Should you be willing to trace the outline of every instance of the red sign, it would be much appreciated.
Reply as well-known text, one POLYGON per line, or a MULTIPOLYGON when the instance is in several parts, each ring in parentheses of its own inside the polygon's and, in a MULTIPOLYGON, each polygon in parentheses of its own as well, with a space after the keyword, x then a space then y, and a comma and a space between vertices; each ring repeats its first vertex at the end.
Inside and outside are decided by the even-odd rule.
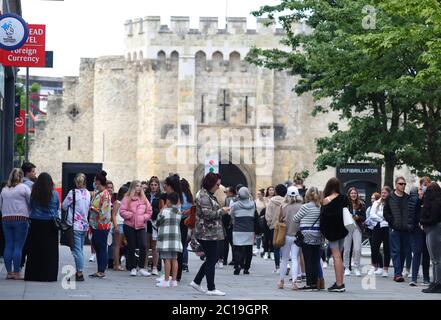
POLYGON ((25 134, 25 117, 26 111, 24 110, 20 110, 20 114, 19 117, 15 118, 15 134, 25 134))
POLYGON ((28 38, 26 42, 21 48, 11 51, 4 50, 0 50, 0 63, 5 66, 28 67, 45 67, 46 62, 45 59, 45 33, 46 35, 45 25, 29 24, 29 34, 28 38))

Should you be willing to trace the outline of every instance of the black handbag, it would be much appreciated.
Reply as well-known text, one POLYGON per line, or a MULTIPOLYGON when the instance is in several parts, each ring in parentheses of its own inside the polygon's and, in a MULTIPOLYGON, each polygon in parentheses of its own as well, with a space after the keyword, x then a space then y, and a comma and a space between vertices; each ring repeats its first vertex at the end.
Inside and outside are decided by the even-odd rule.
MULTIPOLYGON (((304 236, 300 230, 298 231, 297 232, 295 236, 296 238, 293 243, 299 247, 303 247, 304 243, 304 236)), ((314 222, 312 226, 305 229, 303 230, 307 230, 313 227, 315 227, 314 226, 320 218, 320 215, 317 220, 314 222)))
POLYGON ((72 225, 67 225, 68 209, 63 215, 63 219, 60 220, 64 222, 61 223, 67 227, 61 229, 60 241, 60 245, 66 246, 72 249, 73 249, 74 245, 74 222, 75 210, 76 194, 75 189, 72 190, 73 194, 73 200, 72 221, 72 225))

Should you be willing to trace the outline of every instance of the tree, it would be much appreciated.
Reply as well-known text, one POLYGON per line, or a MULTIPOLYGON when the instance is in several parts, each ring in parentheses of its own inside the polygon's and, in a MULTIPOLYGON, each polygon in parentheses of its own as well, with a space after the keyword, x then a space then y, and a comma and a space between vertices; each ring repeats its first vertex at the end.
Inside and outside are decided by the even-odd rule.
MULTIPOLYGON (((335 123, 329 123, 329 129, 333 136, 321 138, 316 141, 319 155, 315 162, 320 171, 328 166, 337 166, 348 162, 367 161, 386 166, 385 183, 392 185, 394 168, 406 164, 422 171, 422 146, 427 141, 421 129, 421 113, 417 113, 418 95, 424 88, 409 92, 409 85, 403 79, 413 72, 411 61, 418 58, 424 51, 424 47, 416 49, 411 42, 407 43, 408 47, 400 45, 399 37, 394 38, 395 43, 391 44, 389 29, 391 25, 402 35, 406 32, 405 28, 399 29, 403 21, 402 15, 393 11, 389 1, 371 1, 371 6, 366 7, 366 1, 352 0, 282 0, 281 4, 274 6, 265 6, 252 14, 259 16, 267 15, 271 22, 278 20, 286 31, 285 44, 290 47, 291 51, 252 49, 247 56, 247 60, 258 65, 278 70, 286 70, 294 75, 300 75, 301 79, 295 87, 295 91, 300 94, 310 91, 317 102, 324 98, 331 98, 332 102, 328 106, 317 104, 312 115, 323 117, 330 110, 336 111, 347 124, 347 128, 343 130, 335 123), (294 34, 291 24, 304 22, 313 28, 313 32, 305 34, 294 34)), ((425 19, 416 19, 417 23, 423 24, 425 19)), ((394 1, 394 6, 399 6, 401 1, 394 1)))

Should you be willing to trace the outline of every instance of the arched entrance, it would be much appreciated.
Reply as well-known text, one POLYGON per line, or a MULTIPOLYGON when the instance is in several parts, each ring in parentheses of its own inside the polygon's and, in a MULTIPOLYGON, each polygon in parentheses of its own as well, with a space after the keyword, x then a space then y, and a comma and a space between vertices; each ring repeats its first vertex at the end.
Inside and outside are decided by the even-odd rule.
POLYGON ((239 184, 241 184, 247 187, 249 186, 248 182, 245 176, 241 170, 235 165, 230 163, 228 164, 224 164, 220 163, 219 168, 219 172, 221 176, 221 181, 222 185, 226 187, 231 186, 235 187, 239 184))
MULTIPOLYGON (((252 195, 254 195, 255 185, 255 175, 253 169, 245 165, 223 164, 221 163, 219 166, 219 172, 221 176, 221 182, 223 186, 235 186, 238 184, 242 184, 248 187, 252 195)), ((195 169, 194 184, 193 188, 195 193, 201 188, 202 182, 204 175, 204 165, 200 165, 195 169)))

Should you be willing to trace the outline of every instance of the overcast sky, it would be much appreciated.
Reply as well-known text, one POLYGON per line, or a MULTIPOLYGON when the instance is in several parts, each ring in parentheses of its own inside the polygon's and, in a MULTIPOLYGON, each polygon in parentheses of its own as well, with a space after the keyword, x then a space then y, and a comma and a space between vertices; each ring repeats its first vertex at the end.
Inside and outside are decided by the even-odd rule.
MULTIPOLYGON (((123 55, 124 24, 126 20, 148 16, 161 16, 161 24, 170 24, 170 16, 190 16, 190 28, 199 28, 199 16, 218 16, 220 29, 225 23, 225 11, 232 17, 248 17, 248 29, 255 29, 255 18, 248 13, 263 5, 276 4, 280 0, 228 0, 228 7, 225 0, 68 0, 60 1, 22 0, 23 17, 29 24, 46 24, 46 50, 54 51, 54 68, 30 68, 30 75, 53 76, 73 76, 78 75, 80 57, 96 57, 106 55, 123 55)), ((23 74, 24 70, 19 71, 23 74)))

